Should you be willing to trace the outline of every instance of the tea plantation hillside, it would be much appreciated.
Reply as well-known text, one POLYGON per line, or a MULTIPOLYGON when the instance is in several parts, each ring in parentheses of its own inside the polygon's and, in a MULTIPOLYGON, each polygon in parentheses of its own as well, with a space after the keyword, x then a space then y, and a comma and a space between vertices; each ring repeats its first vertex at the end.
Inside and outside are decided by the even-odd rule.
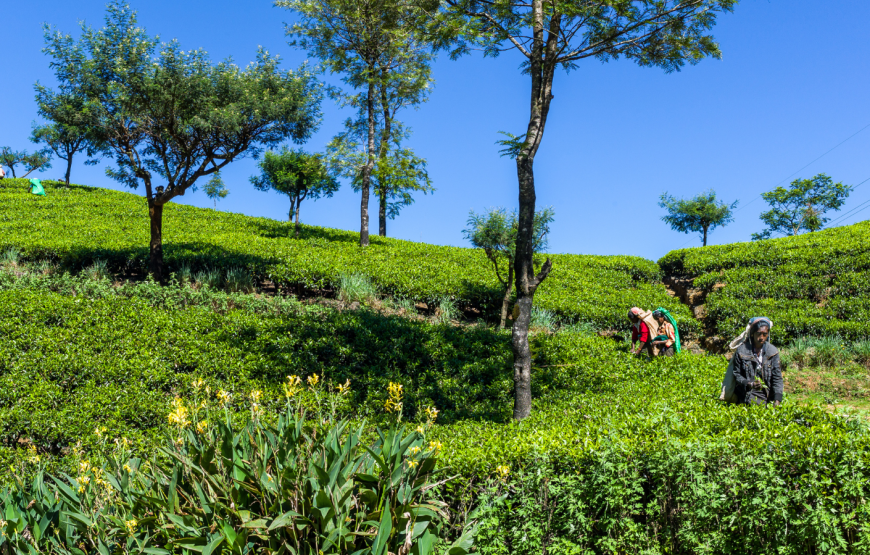
POLYGON ((745 243, 679 250, 669 253, 658 262, 666 274, 693 278, 694 286, 707 292, 705 324, 707 333, 730 339, 744 328, 747 316, 762 315, 770 317, 774 323, 774 333, 781 344, 801 336, 836 336, 850 340, 870 338, 870 221, 798 236, 745 243))
MULTIPOLYGON (((498 310, 502 294, 490 263, 481 251, 468 248, 446 247, 372 236, 370 248, 359 249, 357 233, 307 226, 296 240, 288 223, 169 203, 164 212, 164 251, 170 271, 239 267, 294 291, 301 287, 313 290, 335 287, 342 274, 360 273, 369 277, 384 295, 432 303, 449 296, 465 307, 474 307, 489 315, 498 310)), ((97 260, 105 260, 113 272, 143 271, 147 265, 148 221, 142 198, 133 194, 80 186, 62 187, 46 185, 47 197, 29 195, 25 180, 6 179, 0 188, 0 252, 16 248, 26 260, 52 260, 75 272, 97 260)), ((588 323, 600 329, 626 329, 626 307, 668 308, 684 325, 682 331, 690 336, 699 329, 688 310, 660 284, 661 274, 655 263, 638 257, 610 256, 553 255, 555 269, 536 295, 536 306, 555 312, 564 323, 588 323)))

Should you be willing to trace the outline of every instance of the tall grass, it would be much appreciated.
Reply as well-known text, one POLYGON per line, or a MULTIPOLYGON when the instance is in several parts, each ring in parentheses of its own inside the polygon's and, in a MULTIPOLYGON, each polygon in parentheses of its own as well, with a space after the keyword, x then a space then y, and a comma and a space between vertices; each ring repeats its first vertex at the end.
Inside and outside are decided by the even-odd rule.
POLYGON ((338 297, 340 301, 348 302, 370 302, 377 299, 377 290, 372 281, 368 276, 357 273, 352 273, 348 274, 340 274, 339 279, 338 297))

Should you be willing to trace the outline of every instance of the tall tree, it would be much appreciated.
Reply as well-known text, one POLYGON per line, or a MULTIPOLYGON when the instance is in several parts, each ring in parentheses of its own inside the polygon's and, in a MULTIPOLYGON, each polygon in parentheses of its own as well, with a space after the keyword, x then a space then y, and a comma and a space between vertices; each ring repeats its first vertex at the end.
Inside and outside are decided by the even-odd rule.
MULTIPOLYGON (((360 246, 369 245, 369 205, 374 170, 378 156, 378 117, 383 115, 384 128, 379 141, 388 143, 392 135, 390 125, 398 109, 424 101, 430 80, 428 44, 420 40, 421 35, 412 21, 418 16, 416 4, 410 0, 276 0, 274 4, 297 11, 300 21, 287 27, 287 34, 295 38, 289 43, 304 49, 320 60, 326 71, 343 75, 342 80, 358 94, 346 94, 333 88, 331 94, 343 104, 355 107, 359 112, 365 135, 363 146, 364 157, 353 180, 361 194, 360 217, 360 246)), ((344 159, 343 164, 348 169, 350 159, 344 159)), ((351 127, 358 128, 355 121, 351 127)))
MULTIPOLYGON (((462 232, 473 247, 482 249, 494 267, 497 278, 504 288, 500 316, 499 328, 504 328, 514 286, 516 243, 518 224, 516 211, 508 213, 501 207, 482 214, 471 212, 467 222, 468 227, 462 232), (506 266, 503 275, 501 266, 506 266)), ((547 248, 547 237, 550 225, 555 217, 552 207, 536 211, 534 222, 534 250, 537 254, 547 248)))
POLYGON ((662 217, 662 220, 670 225, 672 229, 683 233, 696 232, 701 234, 703 246, 707 246, 708 233, 717 227, 724 226, 733 221, 733 211, 740 201, 736 201, 729 205, 717 200, 715 191, 711 190, 690 199, 677 199, 666 193, 661 194, 659 205, 668 211, 668 215, 662 217))
POLYGON ((551 261, 545 262, 539 272, 535 272, 533 260, 535 199, 534 160, 542 140, 554 97, 554 76, 557 68, 576 69, 579 61, 589 58, 605 61, 625 57, 642 66, 660 67, 669 72, 680 69, 685 63, 695 64, 706 56, 720 56, 719 48, 707 31, 713 27, 718 13, 732 10, 736 0, 442 0, 442 9, 429 27, 442 46, 450 48, 452 58, 466 53, 473 47, 481 47, 485 55, 496 56, 506 50, 516 50, 521 56, 523 73, 528 76, 530 97, 527 129, 508 145, 515 153, 519 190, 519 201, 516 276, 519 316, 513 325, 512 340, 515 390, 514 418, 518 420, 529 416, 531 408, 531 358, 528 335, 534 293, 552 269, 551 261))
MULTIPOLYGON (((414 193, 427 194, 435 190, 428 173, 426 160, 417 156, 412 149, 403 146, 402 141, 410 134, 399 121, 393 120, 384 125, 384 119, 378 118, 376 122, 376 132, 381 135, 387 126, 391 135, 386 141, 380 140, 376 145, 376 161, 371 173, 370 181, 376 196, 379 200, 379 235, 385 237, 387 233, 387 220, 396 218, 402 208, 414 203, 414 193)), ((334 173, 349 179, 355 191, 359 191, 362 187, 363 169, 367 163, 366 134, 366 125, 364 120, 348 119, 345 123, 345 130, 334 137, 327 147, 327 151, 334 173)))
MULTIPOLYGON (((31 139, 34 143, 46 145, 60 159, 66 161, 65 184, 69 185, 73 157, 79 153, 85 153, 90 159, 84 163, 91 166, 99 161, 92 158, 97 155, 100 149, 89 132, 87 125, 88 117, 88 107, 84 98, 64 91, 56 92, 37 83, 36 88, 36 98, 40 116, 52 122, 64 122, 34 126, 31 139)), ((61 88, 68 87, 70 83, 62 83, 61 88)))
POLYGON ((301 150, 290 150, 285 147, 280 153, 267 152, 259 164, 262 175, 251 177, 251 183, 259 190, 266 191, 271 189, 286 195, 290 198, 291 204, 288 221, 293 221, 295 215, 295 236, 299 237, 300 225, 299 217, 301 202, 306 199, 316 200, 322 197, 330 198, 340 188, 340 184, 330 173, 322 155, 307 153, 301 150))
POLYGON ((851 186, 833 182, 832 178, 824 174, 819 174, 811 179, 795 179, 788 188, 778 187, 771 192, 762 193, 762 198, 770 205, 771 209, 761 214, 760 218, 769 228, 752 236, 753 241, 769 238, 774 232, 786 235, 797 235, 802 231, 814 232, 822 229, 829 219, 823 215, 832 210, 839 210, 853 189, 851 186))
POLYGON ((218 200, 225 198, 229 193, 221 176, 220 172, 215 172, 203 188, 204 191, 208 198, 213 199, 215 208, 218 200))
POLYGON ((8 147, 0 147, 0 166, 4 165, 10 168, 13 177, 17 177, 15 167, 19 164, 23 166, 25 172, 21 177, 23 178, 35 171, 44 171, 51 168, 51 153, 48 149, 44 149, 28 154, 27 150, 15 151, 8 147))
POLYGON ((163 43, 157 52, 158 42, 137 25, 135 12, 120 0, 109 3, 104 28, 98 30, 83 25, 80 41, 46 27, 46 53, 53 58, 51 66, 63 88, 86 99, 88 110, 87 128, 115 161, 117 168, 106 169, 109 176, 134 189, 144 184, 150 222, 150 271, 155 278, 163 279, 162 215, 164 205, 194 186, 198 179, 215 173, 233 161, 289 139, 303 143, 319 125, 321 88, 304 67, 296 72, 278 70, 278 61, 261 48, 255 62, 242 69, 227 61, 213 65, 203 50, 182 51, 177 42, 163 43))

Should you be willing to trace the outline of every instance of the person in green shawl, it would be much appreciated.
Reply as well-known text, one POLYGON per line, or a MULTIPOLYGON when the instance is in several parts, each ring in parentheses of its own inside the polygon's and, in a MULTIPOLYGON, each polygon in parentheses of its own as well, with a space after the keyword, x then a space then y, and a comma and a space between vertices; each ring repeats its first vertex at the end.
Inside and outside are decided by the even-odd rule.
POLYGON ((652 341, 653 346, 659 349, 659 356, 665 356, 672 357, 675 353, 680 351, 679 335, 673 317, 664 308, 659 308, 653 312, 653 317, 659 325, 658 330, 658 334, 652 341))

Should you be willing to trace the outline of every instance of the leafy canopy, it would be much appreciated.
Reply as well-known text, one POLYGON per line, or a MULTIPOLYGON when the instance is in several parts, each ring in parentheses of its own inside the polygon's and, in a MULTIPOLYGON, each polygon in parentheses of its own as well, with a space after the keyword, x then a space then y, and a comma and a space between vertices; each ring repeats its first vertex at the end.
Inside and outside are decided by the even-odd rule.
POLYGON ((762 198, 770 205, 771 209, 761 214, 760 218, 769 228, 752 236, 753 240, 759 240, 771 237, 774 232, 786 235, 797 235, 802 231, 814 232, 823 228, 830 219, 823 216, 826 212, 840 209, 854 187, 840 183, 834 183, 830 177, 824 174, 819 174, 811 179, 795 179, 788 188, 778 187, 771 192, 762 193, 762 198))
POLYGON ((51 153, 48 149, 44 149, 28 154, 27 150, 15 151, 8 147, 2 147, 0 150, 0 166, 6 166, 10 168, 13 177, 17 177, 15 167, 20 164, 24 167, 25 172, 21 177, 25 177, 34 171, 44 171, 51 168, 51 153))
POLYGON ((220 172, 216 172, 206 184, 203 189, 206 195, 215 202, 216 207, 216 201, 227 197, 229 193, 221 176, 220 172))
POLYGON ((258 165, 262 175, 251 177, 250 181, 258 190, 267 191, 271 189, 294 198, 300 196, 304 198, 317 199, 323 197, 331 197, 340 187, 339 182, 331 175, 322 155, 305 153, 302 149, 292 150, 285 147, 279 153, 268 151, 258 165))
MULTIPOLYGON (((106 170, 110 176, 132 188, 138 188, 140 178, 145 182, 147 196, 151 198, 151 181, 154 174, 166 181, 165 192, 154 201, 160 205, 183 193, 200 177, 215 173, 232 161, 248 155, 257 156, 264 148, 288 139, 301 142, 307 139, 319 123, 320 87, 305 66, 296 72, 279 71, 277 59, 260 49, 254 62, 242 70, 230 60, 213 64, 203 50, 183 51, 176 41, 160 44, 137 25, 136 14, 127 4, 117 1, 109 4, 104 28, 96 30, 83 24, 81 39, 77 42, 69 35, 45 27, 46 53, 54 59, 51 63, 62 91, 70 91, 86 99, 87 125, 94 138, 114 156, 118 168, 106 170)), ((56 123, 73 124, 66 116, 57 115, 56 123)))
POLYGON ((700 233, 705 247, 707 242, 707 233, 720 226, 724 226, 733 221, 733 211, 739 201, 728 205, 721 201, 717 202, 715 191, 711 190, 690 199, 677 199, 666 193, 661 195, 659 205, 668 211, 668 215, 662 217, 663 221, 670 225, 672 229, 683 233, 696 232, 700 233))
MULTIPOLYGON (((508 212, 503 208, 495 208, 480 214, 471 211, 467 223, 467 227, 463 232, 464 237, 476 248, 483 249, 489 259, 495 263, 499 280, 506 284, 498 272, 497 259, 507 260, 512 266, 516 252, 516 244, 518 228, 518 220, 516 211, 508 212)), ((550 225, 554 220, 554 210, 550 206, 536 211, 534 221, 533 236, 534 240, 533 247, 536 253, 546 250, 548 243, 548 235, 550 231, 550 225)))

